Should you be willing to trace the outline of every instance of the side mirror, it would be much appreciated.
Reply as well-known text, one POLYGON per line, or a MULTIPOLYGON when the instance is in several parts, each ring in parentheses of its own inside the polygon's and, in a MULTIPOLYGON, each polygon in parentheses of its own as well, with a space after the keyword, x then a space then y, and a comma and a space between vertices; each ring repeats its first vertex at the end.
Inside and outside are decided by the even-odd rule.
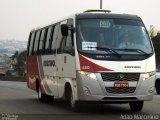
POLYGON ((68 36, 68 26, 66 24, 62 24, 61 27, 61 32, 63 36, 68 36))

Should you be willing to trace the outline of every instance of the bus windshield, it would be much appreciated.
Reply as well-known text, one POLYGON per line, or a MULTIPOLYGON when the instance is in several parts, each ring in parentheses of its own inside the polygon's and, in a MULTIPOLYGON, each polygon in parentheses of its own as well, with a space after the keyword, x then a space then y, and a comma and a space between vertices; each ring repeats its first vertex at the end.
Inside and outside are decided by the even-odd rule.
POLYGON ((138 55, 145 54, 145 55, 154 53, 153 52, 153 51, 149 37, 145 28, 142 22, 137 20, 119 19, 79 19, 77 22, 77 43, 78 51, 85 53, 94 54, 116 54, 114 53, 121 55, 133 55, 131 54, 138 55))

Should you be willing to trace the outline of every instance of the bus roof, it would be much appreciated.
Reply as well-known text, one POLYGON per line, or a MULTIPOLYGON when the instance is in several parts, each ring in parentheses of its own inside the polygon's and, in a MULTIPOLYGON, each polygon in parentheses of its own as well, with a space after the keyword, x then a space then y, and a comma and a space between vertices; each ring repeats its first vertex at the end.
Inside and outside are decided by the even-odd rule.
POLYGON ((136 15, 125 14, 121 14, 109 13, 112 11, 108 10, 100 10, 90 9, 92 10, 87 10, 81 13, 79 13, 73 14, 63 18, 64 19, 60 19, 55 21, 51 23, 46 25, 40 26, 31 30, 31 32, 41 29, 48 26, 53 25, 55 24, 63 21, 70 18, 74 18, 77 17, 75 18, 80 19, 87 18, 85 19, 90 18, 117 18, 128 19, 137 20, 141 20, 141 19, 140 17, 136 15))
POLYGON ((57 23, 61 22, 67 19, 74 18, 75 16, 75 14, 71 14, 71 15, 64 17, 60 19, 58 19, 48 24, 40 26, 37 27, 32 29, 31 32, 44 28, 48 26, 53 25, 57 23))
POLYGON ((141 18, 140 17, 136 15, 122 14, 108 13, 85 13, 87 12, 78 14, 77 15, 76 17, 79 19, 84 18, 117 18, 128 19, 137 20, 141 20, 141 18))

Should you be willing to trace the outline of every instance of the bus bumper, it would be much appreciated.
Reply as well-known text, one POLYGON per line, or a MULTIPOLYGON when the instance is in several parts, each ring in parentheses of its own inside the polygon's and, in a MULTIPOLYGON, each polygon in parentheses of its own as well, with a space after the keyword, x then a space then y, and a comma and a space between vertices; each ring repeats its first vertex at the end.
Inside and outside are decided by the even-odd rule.
POLYGON ((78 86, 77 87, 77 96, 78 96, 77 100, 80 101, 91 101, 108 102, 120 102, 127 101, 125 102, 134 101, 151 101, 153 98, 155 89, 154 84, 155 86, 155 75, 154 75, 149 78, 144 80, 144 78, 143 74, 140 75, 140 79, 138 80, 136 85, 135 88, 134 92, 129 93, 125 93, 125 89, 128 89, 126 88, 124 89, 124 93, 113 93, 107 92, 106 88, 108 84, 105 80, 105 83, 102 79, 101 75, 97 73, 96 76, 97 76, 97 80, 91 80, 91 79, 84 76, 79 76, 77 82, 78 86))

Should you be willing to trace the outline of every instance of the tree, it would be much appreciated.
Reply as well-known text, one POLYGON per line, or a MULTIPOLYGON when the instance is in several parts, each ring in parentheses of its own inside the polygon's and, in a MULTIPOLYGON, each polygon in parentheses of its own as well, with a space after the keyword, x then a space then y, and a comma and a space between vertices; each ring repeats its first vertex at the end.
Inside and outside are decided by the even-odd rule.
POLYGON ((156 62, 157 66, 160 66, 160 33, 158 33, 157 36, 153 37, 152 40, 155 52, 156 58, 156 62))
POLYGON ((17 62, 14 62, 13 67, 14 65, 13 69, 18 72, 18 75, 22 76, 24 74, 25 68, 26 54, 28 52, 24 51, 20 53, 19 53, 16 51, 14 55, 12 57, 13 60, 17 62))
POLYGON ((156 28, 154 27, 156 26, 150 25, 149 34, 151 38, 152 38, 156 37, 158 32, 156 28))
POLYGON ((19 54, 17 50, 11 58, 13 59, 17 58, 19 54))

